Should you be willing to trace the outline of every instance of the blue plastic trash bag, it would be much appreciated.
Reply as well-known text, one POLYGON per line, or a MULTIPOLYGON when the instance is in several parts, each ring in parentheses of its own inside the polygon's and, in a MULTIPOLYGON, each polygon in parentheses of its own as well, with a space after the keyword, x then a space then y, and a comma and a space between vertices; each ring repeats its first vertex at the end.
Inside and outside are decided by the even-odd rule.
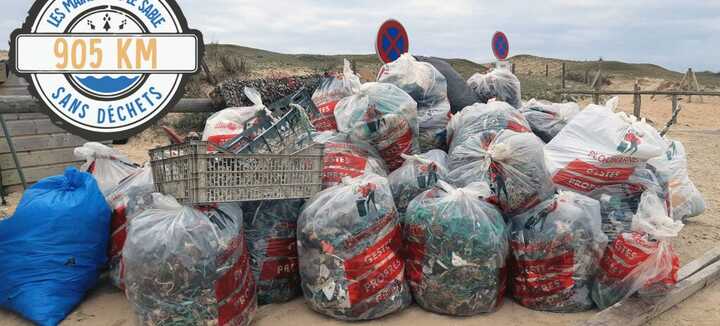
POLYGON ((101 270, 107 261, 110 221, 110 209, 98 187, 96 180, 88 173, 81 172, 74 168, 68 168, 64 175, 51 177, 42 180, 26 191, 14 215, 10 218, 0 222, 0 287, 0 307, 14 311, 41 326, 57 325, 81 302, 87 291, 94 287, 101 270))

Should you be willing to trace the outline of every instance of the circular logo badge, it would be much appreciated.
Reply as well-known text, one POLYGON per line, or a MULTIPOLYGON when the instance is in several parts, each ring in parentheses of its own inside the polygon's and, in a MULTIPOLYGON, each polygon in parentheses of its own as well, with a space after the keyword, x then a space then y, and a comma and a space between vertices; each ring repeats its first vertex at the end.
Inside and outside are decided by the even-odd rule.
POLYGON ((30 92, 44 103, 54 121, 70 132, 92 140, 105 140, 127 138, 142 131, 162 116, 182 97, 185 84, 191 75, 198 71, 203 52, 203 38, 199 31, 189 29, 184 15, 174 0, 80 0, 76 1, 54 0, 35 1, 24 27, 12 33, 10 59, 16 73, 26 78, 30 84, 30 92))

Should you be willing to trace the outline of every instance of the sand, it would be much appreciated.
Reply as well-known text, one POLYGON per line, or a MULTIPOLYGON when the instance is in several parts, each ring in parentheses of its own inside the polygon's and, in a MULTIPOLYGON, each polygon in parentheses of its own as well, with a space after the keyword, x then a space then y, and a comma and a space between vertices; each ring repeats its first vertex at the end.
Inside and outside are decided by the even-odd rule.
MULTIPOLYGON (((679 123, 670 136, 683 142, 689 154, 690 175, 706 198, 708 209, 704 215, 692 219, 673 243, 683 264, 701 256, 704 252, 718 245, 720 238, 720 172, 717 168, 720 159, 720 132, 713 133, 709 130, 720 130, 720 99, 705 99, 705 104, 681 102, 686 109, 681 114, 679 123), (685 130, 697 130, 692 133, 685 130)), ((405 326, 446 325, 570 325, 591 317, 595 311, 577 314, 559 314, 536 312, 517 305, 507 299, 502 308, 497 313, 470 318, 453 318, 431 314, 414 307, 374 322, 362 323, 360 325, 401 325, 405 326)), ((103 280, 100 285, 67 319, 62 325, 109 325, 113 326, 134 325, 134 319, 130 305, 125 299, 123 293, 111 286, 107 280, 103 280)), ((649 323, 653 326, 696 325, 717 325, 720 318, 720 283, 704 290, 649 323)), ((341 325, 345 324, 310 311, 300 298, 287 304, 260 307, 254 325, 262 326, 305 325, 341 325)), ((129 144, 118 147, 136 162, 147 161, 147 149, 167 143, 165 137, 158 132, 148 131, 132 139, 129 144)), ((658 97, 655 101, 643 98, 643 115, 658 124, 664 124, 670 117, 670 99, 658 97)), ((0 325, 14 326, 31 325, 12 313, 0 311, 0 325)), ((632 111, 632 97, 624 96, 621 100, 622 110, 632 111)), ((615 87, 630 88, 626 85, 614 83, 615 87)), ((13 200, 19 200, 19 195, 12 195, 13 200)))

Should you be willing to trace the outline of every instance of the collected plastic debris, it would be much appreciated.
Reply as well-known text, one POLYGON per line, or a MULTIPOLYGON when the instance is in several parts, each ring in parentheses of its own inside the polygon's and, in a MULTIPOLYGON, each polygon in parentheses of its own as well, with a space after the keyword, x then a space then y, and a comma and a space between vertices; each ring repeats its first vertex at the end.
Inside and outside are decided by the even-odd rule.
POLYGON ((96 180, 89 174, 81 172, 74 168, 68 168, 63 175, 43 179, 26 191, 13 217, 0 221, 0 297, 0 307, 14 311, 38 325, 57 326, 82 300, 88 291, 94 287, 103 268, 107 262, 107 251, 110 223, 110 209, 98 187, 96 180))
POLYGON ((252 101, 245 96, 244 89, 247 87, 255 89, 259 92, 266 103, 273 103, 304 88, 311 90, 316 89, 324 77, 323 75, 315 74, 313 75, 284 77, 280 78, 272 78, 245 80, 231 79, 225 81, 213 91, 211 95, 218 100, 225 103, 228 107, 241 107, 255 105, 252 101))
POLYGON ((521 111, 531 127, 533 132, 546 143, 550 142, 567 124, 580 110, 579 104, 573 102, 563 103, 549 103, 533 99, 525 103, 521 111))
POLYGON ((379 154, 370 144, 356 139, 354 141, 348 134, 340 133, 323 132, 315 135, 314 139, 317 143, 324 144, 324 156, 323 175, 322 180, 324 189, 340 184, 344 177, 357 177, 367 173, 371 173, 382 176, 387 176, 386 167, 379 154))
POLYGON ((237 204, 223 204, 216 208, 198 209, 182 206, 172 197, 159 194, 144 197, 147 208, 132 219, 123 253, 123 260, 126 270, 126 294, 137 316, 140 325, 249 325, 257 305, 255 283, 249 263, 249 256, 243 230, 242 211, 237 204))
POLYGON ((477 96, 473 90, 467 85, 466 81, 448 62, 438 58, 430 57, 416 57, 418 61, 427 62, 431 64, 446 78, 448 98, 451 106, 451 110, 452 114, 459 112, 465 108, 479 102, 477 96))
POLYGON ((337 125, 334 114, 335 109, 339 101, 346 97, 350 96, 359 90, 361 83, 359 78, 352 70, 350 62, 346 59, 344 62, 344 67, 343 74, 338 76, 331 76, 324 78, 313 94, 312 99, 315 105, 319 110, 321 114, 320 118, 312 122, 318 132, 329 131, 337 131, 337 125))
POLYGON ((222 145, 229 140, 234 138, 243 132, 247 125, 252 125, 254 120, 256 120, 258 111, 265 111, 267 115, 268 110, 263 104, 261 97, 258 91, 254 89, 245 87, 244 91, 245 95, 253 102, 254 106, 244 107, 233 107, 225 109, 215 113, 207 119, 203 133, 202 140, 218 145, 222 145))
POLYGON ((617 104, 618 98, 613 98, 604 106, 590 105, 575 116, 545 148, 549 170, 553 176, 554 183, 563 188, 586 194, 590 193, 603 186, 626 183, 637 167, 643 168, 647 161, 663 154, 667 146, 664 140, 654 128, 646 123, 624 113, 612 113, 617 104))
POLYGON ((682 220, 700 215, 705 211, 706 205, 703 196, 690 179, 688 173, 688 164, 686 151, 682 143, 678 141, 671 140, 667 142, 669 145, 664 155, 651 159, 648 163, 655 168, 656 173, 661 180, 668 184, 669 190, 670 203, 672 208, 672 217, 676 220, 682 220))
POLYGON ((92 174, 96 179, 100 190, 105 193, 116 186, 119 182, 137 171, 140 167, 132 162, 126 155, 117 150, 97 142, 89 142, 80 147, 74 149, 74 154, 76 158, 87 161, 81 166, 81 170, 92 174))
POLYGON ((150 194, 155 191, 152 172, 149 164, 123 180, 114 188, 109 190, 105 197, 112 210, 110 231, 111 237, 109 249, 109 267, 111 280, 115 286, 124 289, 124 268, 121 263, 122 259, 122 252, 127 236, 127 227, 129 223, 128 205, 132 197, 141 197, 146 194, 150 194))
POLYGON ((412 154, 417 148, 418 127, 417 112, 417 103, 406 93, 395 85, 384 83, 367 83, 362 85, 358 93, 340 101, 336 107, 335 114, 339 131, 350 135, 355 139, 366 141, 377 149, 391 172, 403 165, 401 154, 412 154))
POLYGON ((560 192, 559 194, 544 202, 527 212, 512 219, 511 246, 513 255, 511 271, 512 296, 522 305, 535 310, 557 312, 576 312, 588 310, 594 306, 591 296, 592 283, 599 269, 598 265, 606 248, 608 240, 601 228, 600 205, 598 201, 582 195, 571 192, 560 192))
POLYGON ((411 202, 403 219, 403 229, 406 258, 406 273, 416 302, 424 309, 434 312, 457 316, 467 316, 495 311, 503 301, 507 278, 506 260, 509 252, 508 231, 502 216, 496 208, 482 199, 490 195, 490 190, 487 184, 480 183, 472 184, 465 188, 457 189, 440 180, 435 187, 423 193, 411 202))
POLYGON ((480 103, 486 103, 492 99, 499 101, 507 102, 515 108, 519 110, 522 106, 521 87, 519 79, 509 70, 502 68, 491 69, 487 74, 481 74, 477 73, 468 79, 467 83, 471 87, 478 97, 480 103))
POLYGON ((679 268, 679 259, 672 247, 670 239, 676 236, 683 227, 682 221, 674 221, 669 217, 665 209, 664 203, 652 193, 644 193, 638 211, 632 221, 632 233, 623 233, 613 242, 608 247, 600 264, 600 272, 593 286, 592 297, 594 301, 600 309, 604 309, 626 298, 639 291, 639 295, 657 295, 668 291, 677 281, 677 275, 679 268))
POLYGON ((298 223, 298 249, 303 292, 310 307, 317 312, 342 320, 367 320, 379 318, 407 307, 411 301, 410 291, 405 281, 404 269, 405 264, 400 255, 402 237, 398 216, 387 179, 373 174, 369 174, 352 179, 344 178, 342 184, 322 191, 306 204, 298 223))
POLYGON ((247 203, 244 210, 245 214, 244 224, 250 255, 251 266, 257 285, 258 304, 262 305, 266 304, 287 302, 300 295, 300 276, 298 270, 297 239, 296 235, 297 223, 304 201, 300 200, 279 200, 247 203))
POLYGON ((440 180, 444 180, 448 172, 447 154, 441 150, 432 150, 426 153, 418 155, 404 155, 405 162, 401 167, 390 174, 388 178, 397 209, 400 213, 404 213, 410 201, 423 192, 433 187, 440 180))
POLYGON ((490 140, 498 133, 502 130, 511 130, 517 132, 531 132, 530 126, 521 113, 514 109, 508 103, 495 101, 487 104, 477 103, 464 109, 453 117, 448 125, 448 139, 451 153, 457 145, 461 144, 471 137, 479 135, 490 140))
POLYGON ((474 182, 486 182, 490 185, 494 195, 491 201, 498 204, 505 215, 514 215, 522 213, 548 198, 554 194, 555 188, 546 169, 542 141, 531 133, 519 133, 509 130, 502 130, 496 134, 492 133, 478 134, 469 138, 463 143, 455 147, 449 157, 450 172, 447 179, 456 187, 463 187, 474 182))
POLYGON ((414 57, 406 53, 396 60, 383 66, 378 74, 378 82, 394 84, 407 93, 417 102, 417 107, 419 126, 419 136, 418 140, 421 151, 444 148, 446 143, 446 129, 450 116, 450 104, 447 94, 447 81, 443 75, 429 63, 416 61, 414 57))

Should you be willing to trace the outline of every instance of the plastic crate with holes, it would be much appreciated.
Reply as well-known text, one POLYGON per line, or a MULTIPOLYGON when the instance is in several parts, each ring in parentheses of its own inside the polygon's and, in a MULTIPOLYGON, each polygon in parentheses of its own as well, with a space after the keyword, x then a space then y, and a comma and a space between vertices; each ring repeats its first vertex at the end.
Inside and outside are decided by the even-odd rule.
POLYGON ((156 186, 159 192, 174 196, 180 203, 195 205, 266 200, 293 199, 305 199, 313 196, 322 190, 323 146, 318 144, 311 145, 293 154, 236 154, 219 151, 209 142, 191 141, 186 143, 157 148, 150 151, 151 165, 156 186))

